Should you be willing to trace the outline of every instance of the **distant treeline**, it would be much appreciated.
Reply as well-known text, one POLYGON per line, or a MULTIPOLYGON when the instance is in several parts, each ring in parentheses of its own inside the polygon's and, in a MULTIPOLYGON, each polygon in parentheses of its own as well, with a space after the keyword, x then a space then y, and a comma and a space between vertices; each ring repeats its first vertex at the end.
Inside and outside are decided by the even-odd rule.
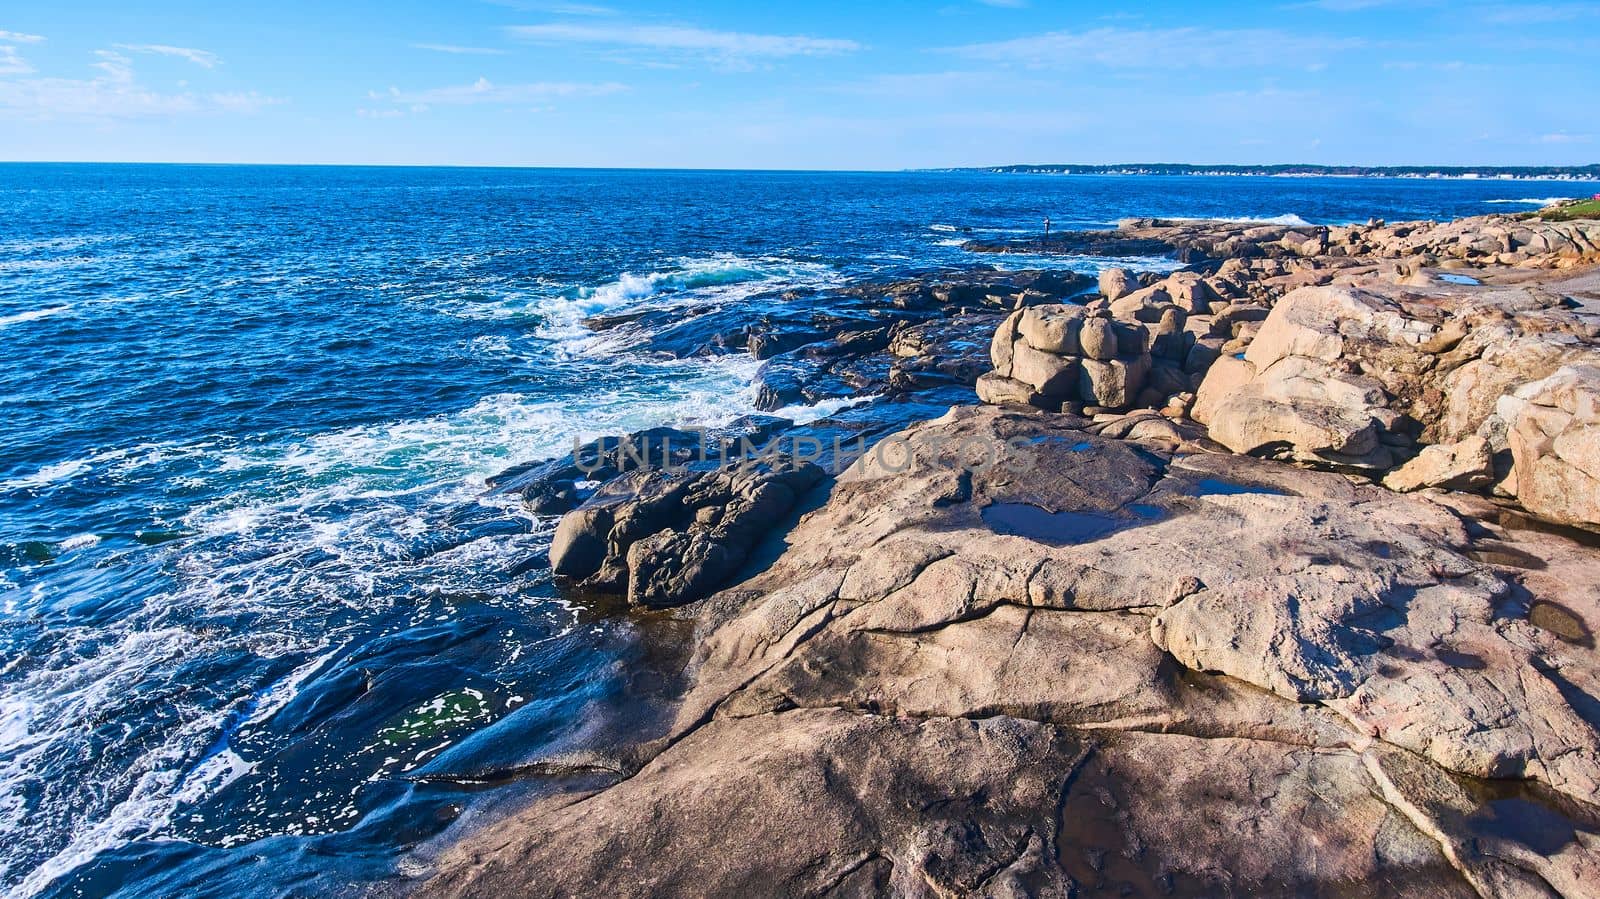
POLYGON ((1148 164, 1086 165, 1052 164, 1012 165, 946 170, 953 171, 1019 174, 1216 175, 1258 176, 1325 176, 1435 178, 1549 178, 1575 180, 1600 180, 1600 163, 1581 166, 1346 166, 1299 164, 1264 165, 1209 165, 1152 163, 1148 164))

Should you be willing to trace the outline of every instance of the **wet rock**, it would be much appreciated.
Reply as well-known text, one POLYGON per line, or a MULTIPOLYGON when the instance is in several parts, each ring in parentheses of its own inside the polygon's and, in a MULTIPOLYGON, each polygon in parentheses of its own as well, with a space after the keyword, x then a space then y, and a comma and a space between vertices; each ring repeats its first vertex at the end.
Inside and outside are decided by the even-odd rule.
POLYGON ((751 548, 773 530, 811 487, 823 478, 823 471, 807 461, 789 469, 756 462, 732 468, 637 471, 612 481, 560 522, 550 551, 551 569, 587 590, 625 594, 632 605, 651 607, 677 606, 701 598, 725 583, 744 562, 751 548))

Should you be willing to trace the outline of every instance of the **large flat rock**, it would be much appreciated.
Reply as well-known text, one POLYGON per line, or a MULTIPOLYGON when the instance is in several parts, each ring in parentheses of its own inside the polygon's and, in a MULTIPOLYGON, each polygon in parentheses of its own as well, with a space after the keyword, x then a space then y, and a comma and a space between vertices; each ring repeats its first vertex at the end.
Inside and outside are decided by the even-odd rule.
POLYGON ((988 407, 964 407, 887 440, 840 476, 828 501, 785 535, 787 548, 767 570, 685 610, 698 619, 689 687, 667 732, 635 749, 647 760, 608 789, 550 798, 464 842, 442 860, 424 895, 682 895, 815 894, 1580 896, 1595 878, 1599 830, 1593 653, 1530 620, 1529 587, 1490 562, 1471 517, 1437 502, 1287 465, 1224 454, 1170 455, 1170 444, 1096 437, 1079 417, 988 407))

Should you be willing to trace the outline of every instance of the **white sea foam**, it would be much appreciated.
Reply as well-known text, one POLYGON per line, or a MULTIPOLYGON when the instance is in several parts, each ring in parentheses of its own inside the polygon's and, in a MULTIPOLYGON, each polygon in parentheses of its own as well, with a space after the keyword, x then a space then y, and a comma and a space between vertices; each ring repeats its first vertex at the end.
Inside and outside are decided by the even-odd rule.
POLYGON ((186 448, 173 444, 144 443, 95 453, 85 457, 64 460, 44 466, 31 475, 0 481, 0 490, 35 489, 60 486, 92 472, 102 470, 123 473, 177 456, 199 452, 201 445, 186 448))
POLYGON ((960 229, 952 225, 939 223, 928 225, 929 230, 938 232, 951 233, 956 232, 960 229))
POLYGON ((1126 268, 1133 271, 1164 273, 1175 271, 1184 267, 1184 263, 1170 257, 1156 256, 1128 256, 1124 257, 1050 254, 1005 253, 1001 254, 982 254, 990 264, 1002 270, 1041 269, 1069 270, 1096 276, 1105 269, 1116 267, 1126 268))
POLYGON ((1192 222, 1207 221, 1219 221, 1244 224, 1277 225, 1296 227, 1314 227, 1314 223, 1310 222, 1296 214, 1285 214, 1271 217, 1244 216, 1161 216, 1157 217, 1169 221, 1188 221, 1192 222))
POLYGON ((1493 199, 1484 201, 1491 204, 1509 204, 1546 206, 1572 199, 1571 197, 1548 197, 1543 198, 1499 199, 1493 199))
POLYGON ((813 404, 793 404, 778 409, 768 414, 792 420, 799 424, 806 424, 832 415, 843 410, 874 401, 881 395, 871 395, 823 400, 813 404))
POLYGON ((73 307, 67 304, 54 306, 7 315, 0 317, 0 327, 5 327, 26 322, 39 320, 70 311, 73 307))
POLYGON ((69 551, 93 547, 101 542, 101 538, 97 535, 90 533, 73 535, 60 543, 60 549, 69 551))
POLYGON ((67 481, 90 469, 91 461, 87 459, 72 459, 44 466, 32 475, 0 482, 0 489, 8 490, 45 487, 67 481))
POLYGON ((673 259, 667 268, 643 274, 624 272, 616 280, 596 287, 582 287, 540 299, 532 310, 545 320, 537 334, 547 338, 584 341, 593 337, 581 324, 588 317, 645 308, 669 308, 682 305, 708 305, 736 301, 756 292, 782 286, 816 285, 831 280, 834 274, 826 266, 772 257, 750 258, 723 253, 710 257, 673 259))
MULTIPOLYGON (((550 530, 486 536, 418 555, 416 539, 467 504, 487 504, 503 515, 527 515, 515 497, 484 496, 484 478, 516 462, 567 453, 573 442, 662 424, 717 425, 755 410, 751 378, 759 362, 736 354, 715 360, 637 361, 638 379, 608 392, 584 391, 582 405, 513 393, 488 396, 454 413, 312 434, 266 443, 210 438, 185 445, 144 444, 55 463, 5 486, 50 486, 87 476, 146 478, 145 466, 182 458, 197 472, 197 491, 222 497, 195 507, 173 524, 194 535, 161 548, 173 573, 173 586, 111 624, 56 629, 48 660, 36 658, 0 692, 0 811, 30 802, 28 815, 0 815, 0 834, 24 857, 47 859, 30 872, 0 864, 0 879, 21 896, 34 895, 64 873, 131 840, 170 835, 178 812, 247 773, 249 762, 219 742, 230 719, 259 725, 283 708, 358 632, 303 624, 358 610, 357 623, 404 601, 423 583, 428 590, 525 605, 526 588, 503 573, 548 543, 550 530), (300 659, 293 671, 268 683, 214 684, 237 692, 223 705, 170 707, 145 754, 111 763, 80 755, 89 722, 115 720, 130 695, 171 684, 198 661, 232 654, 265 659, 287 655, 300 659), (245 631, 204 623, 251 620, 245 631), (325 559, 308 568, 303 555, 314 547, 325 559), (53 772, 41 799, 37 795, 43 770, 53 772), (200 622, 200 627, 171 627, 170 621, 200 622)), ((299 826, 293 819, 256 816, 219 839, 238 842, 299 826)), ((358 813, 352 801, 322 828, 349 826, 358 813)), ((23 602, 36 609, 59 598, 38 590, 23 602)), ((80 535, 62 544, 87 548, 92 535, 80 535)))

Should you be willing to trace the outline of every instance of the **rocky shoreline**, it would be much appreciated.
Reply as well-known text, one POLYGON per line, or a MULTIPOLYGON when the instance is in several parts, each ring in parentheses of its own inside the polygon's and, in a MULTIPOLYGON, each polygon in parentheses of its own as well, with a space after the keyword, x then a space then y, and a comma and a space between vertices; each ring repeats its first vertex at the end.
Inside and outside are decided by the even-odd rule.
POLYGON ((807 425, 762 415, 713 433, 660 429, 506 472, 495 484, 560 520, 548 562, 576 597, 620 596, 635 614, 691 623, 682 684, 653 727, 549 761, 553 791, 513 815, 464 835, 407 888, 423 895, 1091 895, 1588 896, 1600 875, 1600 351, 1600 222, 1494 216, 1453 222, 1318 228, 1214 222, 1127 221, 1117 229, 968 247, 988 252, 1174 256, 1184 267, 1173 274, 955 271, 834 291, 753 319, 715 313, 679 321, 651 349, 682 356, 744 348, 760 359, 762 408, 832 401, 857 403, 807 425))

